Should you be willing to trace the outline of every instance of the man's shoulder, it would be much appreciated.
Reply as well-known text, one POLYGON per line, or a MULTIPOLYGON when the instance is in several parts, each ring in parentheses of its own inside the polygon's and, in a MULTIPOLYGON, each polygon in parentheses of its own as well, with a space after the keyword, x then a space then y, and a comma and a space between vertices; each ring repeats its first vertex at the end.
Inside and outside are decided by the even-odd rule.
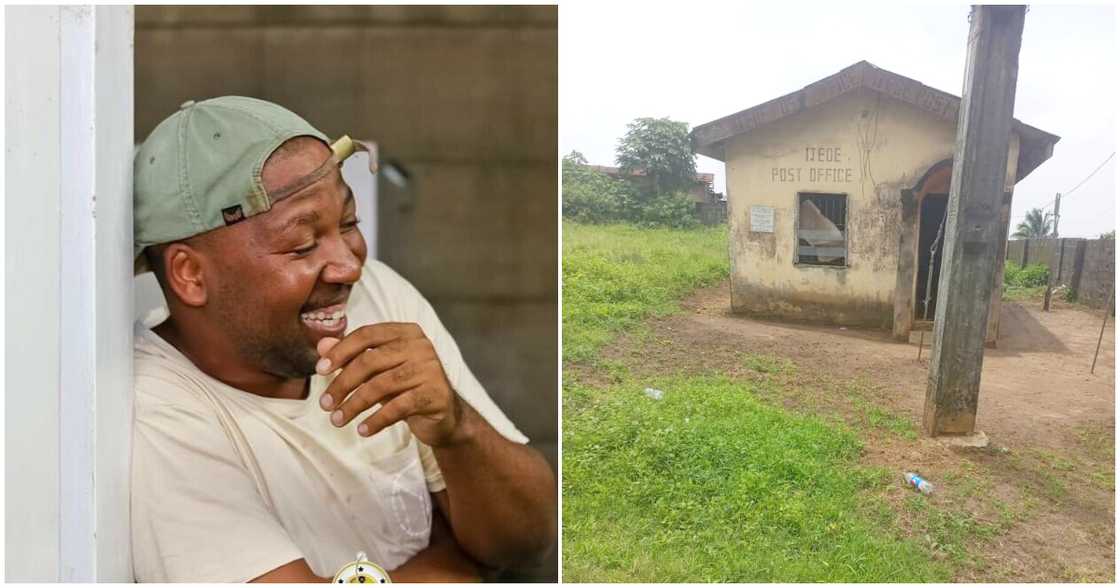
POLYGON ((382 261, 368 257, 364 264, 359 286, 369 290, 381 290, 391 292, 407 291, 411 293, 419 294, 415 287, 397 271, 382 261))
POLYGON ((187 360, 164 348, 167 344, 162 342, 146 327, 138 325, 134 338, 133 358, 134 362, 133 388, 135 397, 134 408, 138 416, 155 411, 172 411, 184 413, 194 413, 202 417, 214 413, 206 401, 205 385, 197 368, 187 360))

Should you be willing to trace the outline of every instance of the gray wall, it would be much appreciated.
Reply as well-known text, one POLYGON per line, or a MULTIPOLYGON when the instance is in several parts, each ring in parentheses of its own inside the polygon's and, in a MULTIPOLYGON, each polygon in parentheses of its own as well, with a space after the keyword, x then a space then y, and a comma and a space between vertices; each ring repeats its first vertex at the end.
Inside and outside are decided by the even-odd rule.
POLYGON ((142 139, 183 101, 237 93, 274 101, 301 114, 331 137, 342 135, 378 140, 384 157, 399 160, 413 175, 412 188, 405 193, 383 181, 379 186, 378 257, 412 281, 430 300, 460 345, 469 365, 498 403, 556 466, 557 426, 557 12, 556 7, 178 6, 141 6, 136 9, 136 137, 142 139))
POLYGON ((1110 308, 1114 305, 1115 264, 1115 240, 1095 240, 1087 242, 1078 294, 1078 300, 1095 308, 1110 308))
POLYGON ((1114 297, 1109 297, 1115 281, 1115 241, 1110 239, 1047 238, 1043 239, 1021 239, 1008 241, 1007 260, 1019 265, 1043 263, 1048 266, 1058 285, 1065 285, 1075 291, 1078 301, 1094 308, 1112 308, 1114 297))

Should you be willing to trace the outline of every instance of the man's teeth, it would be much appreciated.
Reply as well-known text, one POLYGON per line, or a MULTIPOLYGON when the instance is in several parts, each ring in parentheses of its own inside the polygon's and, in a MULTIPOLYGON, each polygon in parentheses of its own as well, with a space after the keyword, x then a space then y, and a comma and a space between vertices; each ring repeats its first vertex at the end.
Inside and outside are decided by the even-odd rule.
POLYGON ((345 316, 345 312, 340 310, 330 313, 316 312, 304 313, 300 315, 302 320, 309 321, 316 321, 327 327, 336 326, 345 316))

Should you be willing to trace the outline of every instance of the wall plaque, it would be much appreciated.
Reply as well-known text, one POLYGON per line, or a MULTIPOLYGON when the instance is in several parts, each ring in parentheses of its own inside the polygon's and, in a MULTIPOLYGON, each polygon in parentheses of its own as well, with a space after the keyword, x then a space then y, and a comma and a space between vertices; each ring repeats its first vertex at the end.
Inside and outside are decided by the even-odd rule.
POLYGON ((750 230, 753 232, 774 233, 774 208, 767 206, 750 206, 750 230))

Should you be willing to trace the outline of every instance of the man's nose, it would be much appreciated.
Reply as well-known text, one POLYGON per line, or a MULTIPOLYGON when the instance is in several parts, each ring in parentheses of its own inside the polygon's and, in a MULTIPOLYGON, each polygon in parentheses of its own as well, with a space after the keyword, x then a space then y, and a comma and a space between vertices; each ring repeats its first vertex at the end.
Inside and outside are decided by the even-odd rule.
POLYGON ((353 284, 360 279, 362 261, 341 237, 333 239, 327 239, 325 245, 330 248, 328 252, 328 262, 322 273, 323 282, 353 284))

